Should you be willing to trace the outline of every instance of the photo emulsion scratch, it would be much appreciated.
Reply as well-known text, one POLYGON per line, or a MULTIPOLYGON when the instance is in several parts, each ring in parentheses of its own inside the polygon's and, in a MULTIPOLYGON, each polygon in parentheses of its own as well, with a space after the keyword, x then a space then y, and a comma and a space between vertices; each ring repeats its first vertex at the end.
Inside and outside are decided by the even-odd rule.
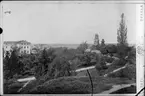
MULTIPOLYGON (((136 76, 141 73, 136 74, 138 70, 137 71, 136 55, 136 48, 136 42, 137 26, 136 28, 137 20, 137 11, 136 13, 137 4, 123 3, 105 3, 108 1, 88 1, 86 2, 82 1, 76 2, 78 1, 57 1, 39 1, 39 3, 35 1, 24 1, 20 2, 14 1, 3 1, 0 7, 3 7, 2 16, 2 22, 3 36, 1 34, 1 38, 3 37, 1 55, 2 53, 3 81, 3 93, 6 94, 65 94, 83 94, 87 96, 91 95, 104 94, 135 94, 140 90, 137 90, 138 80, 136 76)), ((144 17, 140 18, 144 21, 144 17)))

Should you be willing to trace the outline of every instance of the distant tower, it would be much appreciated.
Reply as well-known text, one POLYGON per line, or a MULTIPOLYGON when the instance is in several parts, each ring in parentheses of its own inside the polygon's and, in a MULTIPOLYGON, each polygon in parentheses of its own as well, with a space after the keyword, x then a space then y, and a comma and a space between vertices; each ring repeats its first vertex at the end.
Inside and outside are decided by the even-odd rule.
POLYGON ((95 46, 99 45, 99 35, 97 34, 95 34, 94 45, 97 45, 95 46))

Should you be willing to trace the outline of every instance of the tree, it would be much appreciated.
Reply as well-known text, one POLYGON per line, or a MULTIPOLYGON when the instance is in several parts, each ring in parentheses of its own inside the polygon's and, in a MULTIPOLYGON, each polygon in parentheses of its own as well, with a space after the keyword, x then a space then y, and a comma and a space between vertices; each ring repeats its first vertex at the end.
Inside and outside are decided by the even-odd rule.
POLYGON ((6 51, 5 57, 3 61, 4 61, 4 77, 5 79, 9 79, 14 77, 15 79, 14 75, 18 74, 22 74, 21 73, 23 70, 23 63, 21 61, 19 55, 18 57, 19 53, 19 48, 15 47, 14 48, 13 46, 11 51, 6 51))
POLYGON ((41 53, 39 58, 37 59, 39 59, 37 63, 38 64, 36 69, 35 72, 36 70, 36 75, 37 75, 39 79, 40 76, 44 76, 46 74, 48 74, 46 73, 50 71, 49 68, 50 65, 54 58, 55 58, 54 51, 55 50, 51 49, 46 50, 48 49, 43 49, 41 53))
POLYGON ((86 53, 85 53, 82 55, 81 62, 82 63, 81 66, 89 66, 91 63, 91 56, 92 54, 88 52, 86 53))
POLYGON ((129 64, 136 64, 136 48, 134 46, 130 46, 132 47, 129 47, 128 56, 127 55, 127 60, 129 64))
POLYGON ((87 42, 84 42, 80 44, 77 49, 83 53, 85 52, 85 51, 88 47, 88 46, 87 42))
POLYGON ((101 42, 101 47, 104 47, 105 45, 105 40, 103 38, 101 42))
POLYGON ((22 70, 21 69, 23 65, 22 64, 21 62, 20 64, 20 60, 18 54, 18 49, 17 48, 13 48, 12 52, 11 50, 11 55, 9 61, 9 70, 11 75, 9 76, 12 77, 16 74, 19 74, 22 70))
POLYGON ((8 80, 7 79, 9 78, 10 73, 9 69, 10 71, 10 61, 9 63, 10 59, 10 55, 9 51, 6 51, 6 54, 3 60, 3 64, 4 74, 4 79, 8 80))
POLYGON ((105 41, 106 40, 102 39, 100 47, 100 50, 102 54, 107 54, 106 45, 105 46, 105 41))
POLYGON ((114 53, 118 52, 117 51, 117 47, 116 46, 112 44, 108 44, 106 47, 107 52, 111 54, 114 53))
POLYGON ((52 63, 51 70, 52 68, 50 75, 48 76, 53 76, 50 78, 56 78, 66 76, 70 76, 71 74, 71 66, 68 59, 66 57, 60 56, 62 57, 58 56, 57 56, 52 63))
POLYGON ((124 13, 122 13, 121 17, 120 26, 118 30, 117 31, 117 38, 118 44, 125 45, 127 45, 127 28, 125 24, 125 22, 124 13))

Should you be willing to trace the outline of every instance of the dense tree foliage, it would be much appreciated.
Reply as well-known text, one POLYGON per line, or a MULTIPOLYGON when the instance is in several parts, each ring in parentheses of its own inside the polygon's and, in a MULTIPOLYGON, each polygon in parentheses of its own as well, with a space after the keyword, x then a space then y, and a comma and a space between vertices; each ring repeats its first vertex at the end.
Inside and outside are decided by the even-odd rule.
POLYGON ((121 19, 119 29, 117 31, 117 38, 118 44, 125 45, 127 45, 127 28, 125 22, 124 12, 123 14, 122 12, 121 19))
POLYGON ((4 65, 3 63, 4 76, 5 79, 8 79, 10 75, 10 70, 9 72, 10 68, 10 53, 7 51, 5 55, 5 57, 3 61, 4 65))
POLYGON ((51 63, 55 57, 54 52, 54 50, 52 49, 50 49, 46 50, 48 49, 43 49, 40 54, 38 58, 38 60, 39 61, 35 62, 37 66, 35 72, 36 72, 36 76, 39 77, 44 76, 44 75, 48 73, 46 72, 50 72, 49 68, 51 64, 51 63))
POLYGON ((77 49, 81 52, 84 53, 87 48, 89 47, 87 43, 88 42, 84 42, 80 44, 77 49))
POLYGON ((100 44, 101 48, 105 46, 105 40, 103 39, 102 38, 101 45, 100 44))
POLYGON ((5 70, 4 74, 5 76, 4 77, 8 78, 12 78, 13 76, 17 74, 21 74, 23 70, 23 62, 22 64, 21 59, 19 55, 18 54, 19 49, 17 48, 12 48, 14 49, 10 52, 6 52, 6 55, 4 59, 4 72, 5 70))

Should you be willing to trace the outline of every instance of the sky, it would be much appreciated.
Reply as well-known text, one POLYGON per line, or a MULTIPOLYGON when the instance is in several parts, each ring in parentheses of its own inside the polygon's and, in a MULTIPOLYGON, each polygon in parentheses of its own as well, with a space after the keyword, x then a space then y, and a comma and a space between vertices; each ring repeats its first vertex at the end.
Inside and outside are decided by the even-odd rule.
POLYGON ((119 27, 119 23, 121 19, 121 14, 124 13, 125 15, 125 19, 128 30, 128 42, 131 43, 135 43, 135 37, 136 31, 135 26, 136 22, 136 18, 135 14, 136 6, 135 4, 104 4, 97 3, 97 2, 93 4, 89 3, 82 3, 80 4, 72 2, 73 3, 63 3, 61 2, 57 3, 55 2, 51 3, 49 2, 43 3, 44 1, 42 3, 30 2, 14 2, 6 1, 8 2, 3 2, 3 12, 10 11, 11 11, 11 14, 5 13, 7 14, 3 14, 3 22, 4 38, 3 36, 4 41, 9 41, 26 40, 32 43, 40 43, 51 44, 55 43, 68 44, 79 44, 85 41, 87 41, 87 43, 93 43, 95 34, 99 34, 99 39, 105 39, 106 44, 107 43, 116 43, 117 41, 117 30, 119 27))

